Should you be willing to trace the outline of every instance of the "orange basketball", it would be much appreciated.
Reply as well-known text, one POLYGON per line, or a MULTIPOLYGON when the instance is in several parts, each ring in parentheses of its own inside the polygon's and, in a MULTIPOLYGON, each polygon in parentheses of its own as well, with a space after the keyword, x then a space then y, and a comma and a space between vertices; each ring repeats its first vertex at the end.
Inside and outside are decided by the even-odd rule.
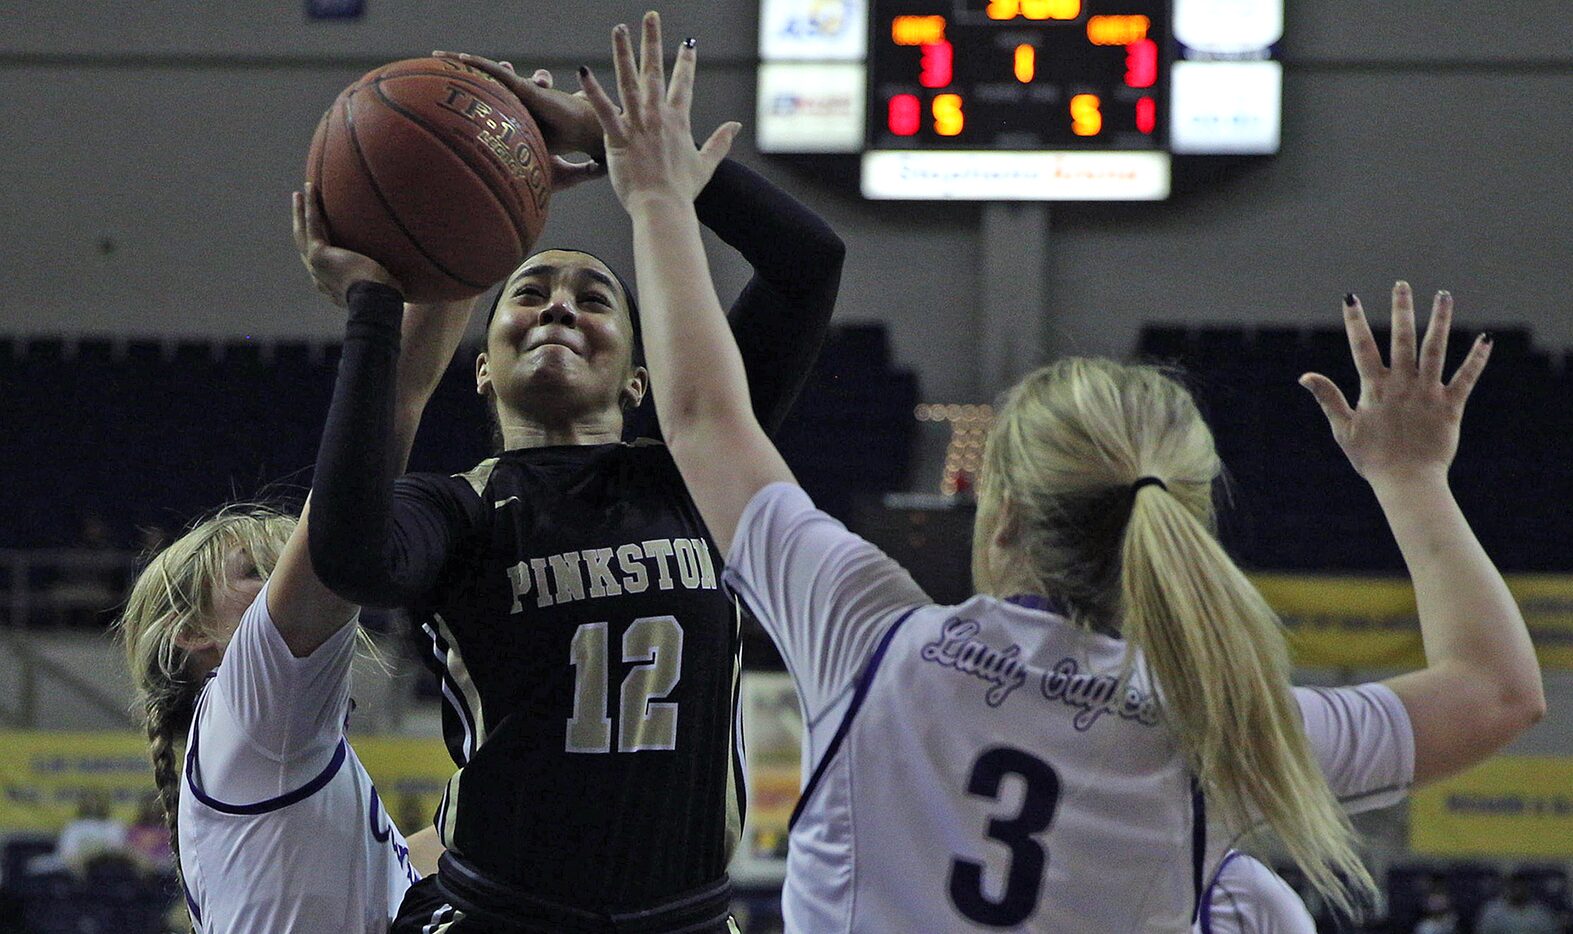
POLYGON ((551 162, 539 128, 521 102, 495 79, 456 61, 426 58, 398 61, 370 72, 340 94, 316 127, 308 158, 307 177, 321 198, 332 244, 375 258, 403 285, 406 299, 415 303, 474 297, 504 277, 524 259, 545 225, 551 188, 551 162))

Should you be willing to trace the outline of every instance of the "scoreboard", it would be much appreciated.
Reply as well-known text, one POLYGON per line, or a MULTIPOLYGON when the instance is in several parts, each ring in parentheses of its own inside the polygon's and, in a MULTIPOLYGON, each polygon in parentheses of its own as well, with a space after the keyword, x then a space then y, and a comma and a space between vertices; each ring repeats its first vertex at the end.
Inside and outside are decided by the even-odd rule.
POLYGON ((1168 196, 1171 153, 1271 152, 1277 149, 1281 65, 1274 59, 1282 30, 1282 0, 762 0, 758 130, 760 149, 769 152, 845 152, 862 158, 862 192, 869 198, 1005 200, 1154 200, 1168 196))
POLYGON ((873 0, 874 22, 884 28, 871 35, 869 133, 874 148, 893 149, 915 144, 926 149, 1155 149, 1165 70, 1159 64, 1167 49, 1168 0, 873 0), (1099 7, 1120 12, 1098 13, 1099 7))

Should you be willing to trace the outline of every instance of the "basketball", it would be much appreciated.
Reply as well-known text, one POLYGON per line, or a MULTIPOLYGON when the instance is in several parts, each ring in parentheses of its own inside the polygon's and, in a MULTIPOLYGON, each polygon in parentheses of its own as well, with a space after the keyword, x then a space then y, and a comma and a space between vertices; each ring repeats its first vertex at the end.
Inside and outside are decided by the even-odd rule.
POLYGON ((318 123, 308 155, 307 178, 320 197, 332 244, 377 259, 402 286, 410 302, 450 301, 475 296, 506 276, 526 255, 544 227, 551 189, 550 158, 539 128, 521 101, 490 76, 453 60, 424 58, 398 61, 373 70, 344 90, 318 123))

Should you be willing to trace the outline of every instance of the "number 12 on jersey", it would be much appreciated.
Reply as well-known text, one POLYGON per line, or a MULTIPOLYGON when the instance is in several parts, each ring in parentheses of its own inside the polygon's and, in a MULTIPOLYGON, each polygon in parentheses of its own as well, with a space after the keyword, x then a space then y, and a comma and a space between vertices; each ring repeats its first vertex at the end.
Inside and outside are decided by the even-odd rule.
MULTIPOLYGON (((620 691, 617 752, 676 749, 678 703, 657 701, 671 693, 680 680, 684 630, 672 615, 638 618, 623 632, 621 657, 624 663, 636 663, 623 680, 620 691)), ((565 749, 571 753, 610 753, 612 727, 607 704, 610 685, 608 622, 579 625, 570 644, 569 660, 575 671, 573 713, 567 722, 565 749)))

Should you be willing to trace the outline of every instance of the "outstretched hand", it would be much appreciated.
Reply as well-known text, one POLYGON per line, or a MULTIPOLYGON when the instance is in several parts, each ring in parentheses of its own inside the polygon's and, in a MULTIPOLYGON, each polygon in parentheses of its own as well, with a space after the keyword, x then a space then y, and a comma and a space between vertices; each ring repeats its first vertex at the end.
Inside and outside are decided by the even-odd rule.
POLYGON ((402 292, 402 287, 381 264, 361 254, 331 245, 318 196, 309 182, 304 193, 296 191, 292 195, 294 241, 303 263, 312 276, 318 289, 341 307, 347 307, 347 291, 355 282, 368 281, 381 283, 402 292))
POLYGON ((1424 339, 1417 352, 1415 318, 1411 286, 1401 281, 1393 289, 1390 364, 1385 366, 1360 302, 1352 295, 1345 299, 1344 321, 1360 382, 1360 395, 1353 409, 1337 386, 1323 374, 1307 373, 1298 381, 1317 398, 1337 441, 1358 473, 1373 485, 1416 478, 1444 479, 1457 449, 1461 420, 1467 399, 1485 367, 1492 347, 1488 335, 1481 334, 1449 382, 1442 379, 1454 302, 1448 291, 1437 292, 1424 339))
POLYGON ((530 113, 541 131, 543 140, 552 156, 552 191, 559 192, 605 175, 603 135, 595 113, 582 91, 571 94, 556 90, 551 72, 545 69, 537 69, 528 79, 519 75, 509 61, 497 61, 467 53, 434 51, 433 56, 457 61, 491 76, 516 96, 530 113), (589 162, 573 162, 563 158, 563 153, 582 153, 591 157, 589 162))
POLYGON ((696 54, 694 40, 686 40, 678 52, 669 87, 665 81, 660 16, 652 11, 643 18, 641 52, 636 63, 629 28, 621 23, 613 30, 614 65, 622 104, 620 111, 588 68, 580 70, 581 84, 604 132, 608 167, 613 186, 624 207, 631 210, 643 199, 669 197, 691 202, 703 189, 729 150, 741 124, 729 121, 714 131, 702 146, 695 148, 690 121, 696 54))

